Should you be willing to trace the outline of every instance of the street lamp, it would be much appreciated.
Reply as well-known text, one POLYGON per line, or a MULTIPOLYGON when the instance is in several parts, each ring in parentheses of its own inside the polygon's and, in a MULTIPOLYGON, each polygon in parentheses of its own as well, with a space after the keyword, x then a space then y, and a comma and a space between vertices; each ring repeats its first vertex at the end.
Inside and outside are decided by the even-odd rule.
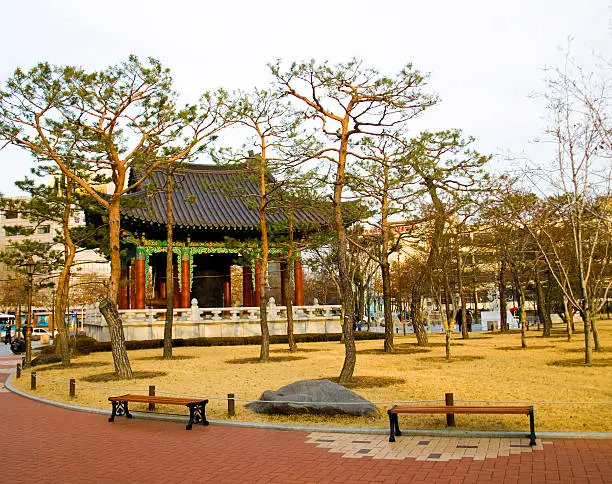
POLYGON ((28 309, 26 321, 26 330, 25 335, 26 349, 24 365, 26 367, 31 367, 31 350, 32 316, 32 298, 33 276, 35 269, 35 261, 30 256, 22 266, 28 278, 28 309))

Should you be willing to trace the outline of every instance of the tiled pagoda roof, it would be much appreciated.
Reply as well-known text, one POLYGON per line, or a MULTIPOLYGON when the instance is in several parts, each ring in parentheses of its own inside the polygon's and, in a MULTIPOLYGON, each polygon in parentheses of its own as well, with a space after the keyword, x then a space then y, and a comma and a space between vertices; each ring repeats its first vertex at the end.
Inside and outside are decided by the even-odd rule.
MULTIPOLYGON (((259 231, 259 218, 255 196, 260 192, 255 177, 249 175, 246 165, 239 167, 197 164, 187 164, 175 171, 174 180, 175 188, 172 196, 174 227, 212 231, 259 231)), ((166 196, 163 188, 166 182, 166 172, 159 169, 149 177, 137 192, 124 196, 121 209, 122 219, 131 221, 166 226, 166 196)), ((301 209, 294 214, 294 225, 300 229, 315 229, 325 224, 324 218, 316 213, 301 209)), ((267 219, 270 224, 286 222, 287 216, 281 212, 268 213, 267 219)))

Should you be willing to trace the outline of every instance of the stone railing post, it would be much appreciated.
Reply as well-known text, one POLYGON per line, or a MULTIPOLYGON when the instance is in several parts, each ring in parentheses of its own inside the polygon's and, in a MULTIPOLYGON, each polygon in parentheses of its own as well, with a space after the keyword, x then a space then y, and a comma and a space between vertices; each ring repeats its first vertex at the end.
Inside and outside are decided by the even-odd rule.
POLYGON ((271 320, 275 320, 278 319, 278 312, 274 297, 270 297, 268 304, 267 310, 268 314, 268 318, 271 320))
POLYGON ((195 322, 199 322, 200 320, 200 312, 198 304, 198 300, 196 298, 192 298, 194 299, 191 299, 191 321, 195 322))

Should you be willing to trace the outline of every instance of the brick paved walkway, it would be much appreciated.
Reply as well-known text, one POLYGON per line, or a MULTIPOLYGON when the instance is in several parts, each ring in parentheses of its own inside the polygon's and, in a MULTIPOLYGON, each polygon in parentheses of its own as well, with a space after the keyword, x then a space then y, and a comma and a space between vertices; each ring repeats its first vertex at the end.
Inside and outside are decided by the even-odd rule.
MULTIPOLYGON (((186 431, 183 423, 119 418, 111 425, 106 416, 68 410, 40 403, 6 391, 0 391, 0 422, 3 462, 2 481, 9 483, 108 483, 139 482, 153 483, 224 482, 276 482, 280 483, 341 482, 423 482, 431 483, 556 482, 612 483, 612 440, 586 440, 550 439, 531 449, 512 439, 480 439, 470 440, 453 438, 401 437, 396 444, 389 444, 383 436, 359 435, 235 428, 216 425, 186 431)), ((14 360, 0 358, 0 382, 4 380, 14 360)))

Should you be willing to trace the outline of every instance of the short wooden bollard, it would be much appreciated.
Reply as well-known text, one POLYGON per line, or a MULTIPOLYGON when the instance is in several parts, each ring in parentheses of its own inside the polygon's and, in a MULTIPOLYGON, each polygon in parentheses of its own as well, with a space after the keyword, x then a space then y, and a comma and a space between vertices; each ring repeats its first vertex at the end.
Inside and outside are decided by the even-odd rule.
POLYGON ((31 372, 31 390, 36 390, 36 372, 31 372))
POLYGON ((233 393, 229 394, 228 395, 228 416, 231 417, 235 416, 235 396, 233 393))
MULTIPOLYGON (((453 393, 446 393, 445 396, 445 400, 446 406, 453 406, 454 404, 454 398, 453 393)), ((447 426, 455 427, 455 415, 453 414, 447 414, 446 416, 446 420, 447 426)))
POLYGON ((16 367, 16 378, 18 378, 18 380, 21 376, 21 364, 17 364, 16 367))
MULTIPOLYGON (((150 385, 149 388, 149 396, 155 396, 155 387, 154 385, 150 385)), ((149 403, 148 407, 149 411, 153 411, 155 408, 155 404, 153 403, 149 403)))
POLYGON ((71 378, 70 381, 69 391, 70 397, 75 397, 76 389, 76 382, 75 378, 71 378))

